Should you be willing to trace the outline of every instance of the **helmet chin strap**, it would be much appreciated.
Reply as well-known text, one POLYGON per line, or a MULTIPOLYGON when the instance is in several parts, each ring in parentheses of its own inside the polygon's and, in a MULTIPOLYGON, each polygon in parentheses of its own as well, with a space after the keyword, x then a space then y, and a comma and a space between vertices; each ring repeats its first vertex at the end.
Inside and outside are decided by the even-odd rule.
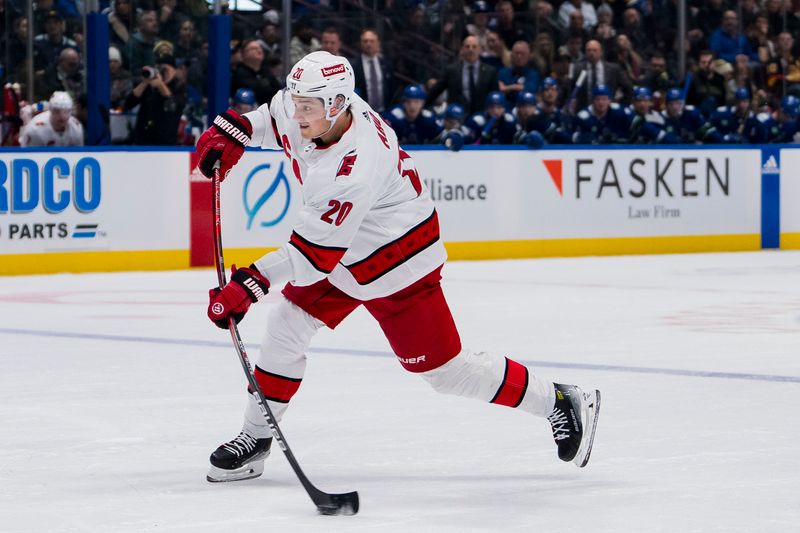
POLYGON ((329 128, 323 133, 316 137, 311 140, 316 141, 320 139, 331 131, 336 123, 340 117, 344 116, 349 108, 348 106, 343 108, 340 112, 333 116, 330 115, 330 108, 326 113, 326 118, 330 123, 329 128))

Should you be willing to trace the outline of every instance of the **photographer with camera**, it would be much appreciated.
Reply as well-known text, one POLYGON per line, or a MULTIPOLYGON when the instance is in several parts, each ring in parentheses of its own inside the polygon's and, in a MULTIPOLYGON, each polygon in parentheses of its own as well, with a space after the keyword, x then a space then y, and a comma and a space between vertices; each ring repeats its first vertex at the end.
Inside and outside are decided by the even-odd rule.
POLYGON ((179 123, 186 101, 185 79, 177 75, 175 59, 172 55, 162 54, 156 58, 156 67, 146 66, 141 69, 142 80, 136 86, 126 100, 125 107, 128 111, 139 105, 132 142, 137 145, 176 145, 179 123))

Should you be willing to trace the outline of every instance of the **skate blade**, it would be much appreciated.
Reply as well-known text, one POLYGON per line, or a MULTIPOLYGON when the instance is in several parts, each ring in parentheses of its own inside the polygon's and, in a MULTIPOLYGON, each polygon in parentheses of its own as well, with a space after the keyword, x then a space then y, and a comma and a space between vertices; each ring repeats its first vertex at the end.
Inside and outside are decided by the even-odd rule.
POLYGON ((211 465, 206 478, 208 482, 216 483, 223 482, 239 481, 256 478, 262 475, 264 468, 264 459, 252 462, 237 469, 229 470, 222 469, 211 465))
POLYGON ((579 467, 585 467, 589 460, 591 453, 600 410, 601 396, 599 390, 595 390, 585 395, 582 404, 586 406, 583 413, 583 419, 585 423, 583 430, 585 436, 582 440, 578 452, 572 462, 579 467))

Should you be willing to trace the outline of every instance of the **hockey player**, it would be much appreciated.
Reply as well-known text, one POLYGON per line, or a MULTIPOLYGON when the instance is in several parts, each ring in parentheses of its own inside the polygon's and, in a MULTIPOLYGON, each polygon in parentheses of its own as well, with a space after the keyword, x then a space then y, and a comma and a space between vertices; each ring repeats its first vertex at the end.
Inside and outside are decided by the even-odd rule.
POLYGON ((723 138, 723 142, 735 144, 744 143, 755 143, 764 138, 763 124, 757 119, 756 114, 751 110, 750 91, 746 88, 738 88, 735 93, 736 104, 732 106, 719 106, 712 114, 709 121, 717 130, 723 138))
POLYGON ((73 116, 73 102, 69 94, 63 91, 55 91, 49 101, 48 110, 36 115, 21 131, 19 141, 21 146, 84 146, 84 130, 79 120, 73 116))
POLYGON ((521 123, 521 127, 527 132, 535 131, 541 134, 546 142, 552 144, 570 144, 572 140, 572 135, 566 125, 562 112, 557 106, 559 94, 558 82, 553 77, 546 77, 542 83, 542 88, 536 114, 528 119, 527 123, 521 123))
POLYGON ((573 139, 576 144, 609 144, 626 142, 628 137, 631 119, 624 109, 616 103, 611 103, 611 90, 603 84, 592 87, 592 103, 586 108, 578 112, 575 118, 573 139))
POLYGON ((425 92, 420 85, 409 85, 404 90, 402 104, 393 107, 382 115, 388 122, 397 135, 400 143, 410 145, 432 143, 442 130, 433 112, 423 108, 426 96, 425 92))
POLYGON ((246 88, 241 88, 237 90, 233 99, 233 108, 239 115, 252 111, 257 108, 257 103, 254 91, 246 88))
MULTIPOLYGON (((599 392, 550 382, 508 357, 463 348, 439 282, 446 253, 440 237, 437 210, 409 155, 398 144, 394 131, 386 126, 374 110, 354 92, 353 70, 347 59, 320 50, 306 56, 293 66, 287 77, 287 87, 255 111, 241 116, 232 109, 219 115, 197 143, 200 171, 210 177, 218 165, 220 179, 226 176, 248 145, 271 149, 282 148, 303 188, 303 203, 288 243, 243 268, 234 268, 228 285, 209 292, 208 317, 224 330, 230 318, 240 322, 251 305, 282 285, 282 297, 271 312, 254 375, 277 420, 281 419, 304 377, 307 347, 317 331, 324 326, 334 328, 361 304, 378 322, 403 368, 424 378, 437 392, 459 395, 523 410, 550 421, 560 459, 584 466, 589 458, 600 402, 599 392)), ((254 399, 250 394, 240 434, 212 452, 208 481, 232 481, 260 476, 272 442, 271 433, 254 399)))
POLYGON ((471 142, 471 131, 463 124, 465 116, 465 110, 460 104, 454 103, 448 105, 440 122, 443 129, 433 142, 444 144, 450 151, 459 151, 465 143, 471 142))
POLYGON ((537 131, 528 132, 521 126, 527 124, 529 120, 533 119, 537 113, 536 100, 535 94, 529 91, 522 91, 517 96, 516 106, 513 110, 512 113, 520 127, 518 129, 514 137, 514 144, 524 144, 534 149, 541 148, 544 144, 544 137, 537 131))
POLYGON ((713 125, 706 121, 698 109, 690 105, 684 105, 683 90, 676 88, 667 89, 665 97, 666 105, 661 114, 664 121, 664 131, 675 139, 673 142, 686 144, 703 143, 722 143, 722 137, 713 125))
POLYGON ((800 99, 794 96, 788 95, 782 99, 780 108, 771 114, 769 113, 762 113, 757 116, 762 125, 762 132, 763 136, 760 142, 779 143, 796 143, 800 142, 800 99))
POLYGON ((515 135, 519 127, 513 115, 506 111, 506 99, 501 91, 491 91, 486 98, 485 109, 484 113, 477 113, 469 117, 465 124, 477 144, 513 144, 515 135))
POLYGON ((629 120, 629 130, 627 142, 637 144, 662 143, 677 143, 677 138, 666 133, 663 129, 663 118, 656 112, 652 111, 652 93, 648 87, 634 87, 632 105, 624 110, 629 120))

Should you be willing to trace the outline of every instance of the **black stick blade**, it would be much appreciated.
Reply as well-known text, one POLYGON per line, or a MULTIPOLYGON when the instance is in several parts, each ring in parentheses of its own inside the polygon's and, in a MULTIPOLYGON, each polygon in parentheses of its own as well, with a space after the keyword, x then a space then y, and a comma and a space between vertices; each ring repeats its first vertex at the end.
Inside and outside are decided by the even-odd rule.
POLYGON ((319 513, 323 515, 353 515, 357 513, 359 509, 359 499, 357 491, 343 494, 324 494, 315 502, 319 513))

